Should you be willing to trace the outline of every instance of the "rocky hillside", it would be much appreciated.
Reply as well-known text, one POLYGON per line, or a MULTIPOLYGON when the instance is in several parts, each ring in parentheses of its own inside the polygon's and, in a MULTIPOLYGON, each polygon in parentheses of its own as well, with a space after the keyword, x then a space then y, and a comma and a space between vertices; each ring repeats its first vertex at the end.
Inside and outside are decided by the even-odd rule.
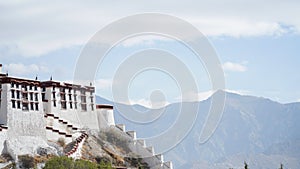
MULTIPOLYGON (((84 139, 82 148, 79 150, 81 154, 80 159, 86 160, 94 163, 95 164, 100 164, 102 163, 111 165, 114 168, 127 168, 136 169, 141 168, 148 169, 150 168, 146 162, 139 155, 132 152, 130 145, 133 145, 133 140, 126 134, 116 127, 112 126, 112 127, 106 129, 99 132, 92 130, 88 130, 84 132, 85 139, 84 139)), ((50 151, 46 149, 41 150, 34 155, 26 155, 18 156, 17 164, 8 154, 2 154, 0 157, 0 167, 7 169, 16 167, 21 168, 34 168, 32 167, 43 168, 46 162, 56 156, 66 156, 72 150, 76 147, 78 141, 76 140, 66 145, 63 139, 58 139, 58 142, 48 142, 49 146, 53 149, 50 151)))

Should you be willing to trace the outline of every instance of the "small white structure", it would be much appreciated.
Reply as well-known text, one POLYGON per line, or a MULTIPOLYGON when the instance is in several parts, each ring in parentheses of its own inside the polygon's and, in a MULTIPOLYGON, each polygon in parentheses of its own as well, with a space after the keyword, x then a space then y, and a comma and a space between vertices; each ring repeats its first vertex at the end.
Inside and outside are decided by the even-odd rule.
POLYGON ((114 117, 113 106, 109 105, 97 105, 96 109, 97 111, 97 116, 99 123, 98 122, 99 126, 98 125, 99 129, 104 128, 111 126, 114 126, 115 124, 114 117))

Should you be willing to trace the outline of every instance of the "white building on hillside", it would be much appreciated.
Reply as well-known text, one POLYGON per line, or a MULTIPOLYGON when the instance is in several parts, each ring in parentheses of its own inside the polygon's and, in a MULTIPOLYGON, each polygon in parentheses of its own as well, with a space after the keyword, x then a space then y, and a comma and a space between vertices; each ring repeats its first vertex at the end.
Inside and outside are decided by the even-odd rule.
MULTIPOLYGON (((15 161, 18 161, 18 156, 28 154, 37 155, 40 149, 46 150, 51 152, 57 152, 49 143, 57 142, 63 138, 66 144, 75 141, 74 147, 64 155, 75 158, 80 158, 83 144, 88 135, 86 132, 91 129, 98 131, 106 128, 110 126, 115 126, 113 106, 109 105, 96 105, 95 90, 94 86, 85 86, 58 82, 51 79, 47 81, 30 80, 21 78, 11 77, 7 74, 1 73, 1 69, 2 65, 0 64, 0 152, 10 154, 15 161)), ((172 162, 164 162, 162 155, 155 155, 152 147, 146 147, 145 140, 138 140, 135 131, 125 131, 125 125, 117 125, 116 128, 119 128, 125 137, 132 139, 129 148, 135 153, 148 158, 143 159, 149 164, 151 169, 157 168, 162 169, 172 169, 172 162)))
MULTIPOLYGON (((111 106, 96 106, 95 89, 93 86, 85 86, 53 81, 52 78, 48 81, 38 81, 37 78, 34 80, 12 77, 0 72, 0 151, 2 151, 5 146, 5 141, 11 142, 12 149, 18 149, 17 147, 13 148, 13 145, 21 144, 23 140, 38 139, 43 142, 52 141, 56 141, 60 138, 66 139, 66 143, 70 142, 78 137, 78 133, 86 129, 100 130, 100 128, 106 127, 114 124, 113 110, 111 106)), ((0 63, 0 70, 2 66, 0 63)), ((13 150, 17 152, 19 150, 13 150)))

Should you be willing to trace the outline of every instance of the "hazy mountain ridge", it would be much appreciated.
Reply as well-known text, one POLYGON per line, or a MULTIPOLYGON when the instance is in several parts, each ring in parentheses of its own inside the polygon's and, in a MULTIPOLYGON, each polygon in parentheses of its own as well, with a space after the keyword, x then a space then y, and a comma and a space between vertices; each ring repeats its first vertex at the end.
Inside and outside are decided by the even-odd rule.
MULTIPOLYGON (((191 168, 208 167, 217 168, 242 167, 244 160, 248 161, 253 168, 277 168, 282 161, 288 168, 300 168, 299 156, 300 152, 300 132, 297 131, 300 129, 300 103, 283 104, 264 98, 249 96, 243 96, 231 93, 227 93, 225 110, 221 121, 216 131, 209 141, 202 145, 198 144, 199 133, 200 133, 210 105, 210 99, 200 102, 200 108, 196 122, 192 130, 182 143, 172 150, 167 153, 165 158, 174 162, 176 168, 191 168)), ((137 124, 127 121, 116 109, 115 114, 117 123, 122 123, 126 124, 127 128, 132 129, 137 131, 139 137, 148 137, 162 132, 168 128, 178 115, 175 111, 179 109, 179 103, 175 103, 167 106, 162 116, 156 121, 146 125, 137 124)), ((190 103, 183 103, 184 106, 190 103)))

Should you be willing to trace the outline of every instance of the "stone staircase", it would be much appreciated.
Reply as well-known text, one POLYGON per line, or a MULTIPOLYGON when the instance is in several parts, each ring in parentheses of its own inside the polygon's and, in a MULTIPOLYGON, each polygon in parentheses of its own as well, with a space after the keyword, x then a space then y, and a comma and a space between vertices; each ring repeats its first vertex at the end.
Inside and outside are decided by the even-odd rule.
POLYGON ((62 136, 67 139, 66 140, 67 142, 71 142, 74 135, 74 133, 76 133, 80 132, 79 129, 79 127, 76 127, 65 120, 64 120, 59 117, 54 115, 55 114, 48 113, 44 115, 45 118, 47 123, 46 127, 46 131, 47 130, 53 133, 57 133, 58 135, 62 136))
POLYGON ((87 139, 88 135, 86 133, 82 133, 77 139, 76 137, 75 143, 73 147, 70 151, 65 154, 66 156, 76 159, 80 159, 81 157, 82 146, 83 146, 85 139, 87 139))
POLYGON ((80 128, 73 126, 75 125, 70 124, 66 121, 62 119, 57 116, 56 116, 53 114, 47 113, 49 114, 45 114, 44 116, 45 118, 52 117, 53 117, 53 119, 58 121, 60 123, 67 126, 69 128, 76 131, 80 128))
POLYGON ((72 138, 72 134, 68 134, 65 132, 63 132, 58 129, 54 129, 54 128, 50 126, 46 126, 46 130, 49 130, 55 133, 59 133, 58 134, 68 138, 68 137, 71 138, 72 138))

